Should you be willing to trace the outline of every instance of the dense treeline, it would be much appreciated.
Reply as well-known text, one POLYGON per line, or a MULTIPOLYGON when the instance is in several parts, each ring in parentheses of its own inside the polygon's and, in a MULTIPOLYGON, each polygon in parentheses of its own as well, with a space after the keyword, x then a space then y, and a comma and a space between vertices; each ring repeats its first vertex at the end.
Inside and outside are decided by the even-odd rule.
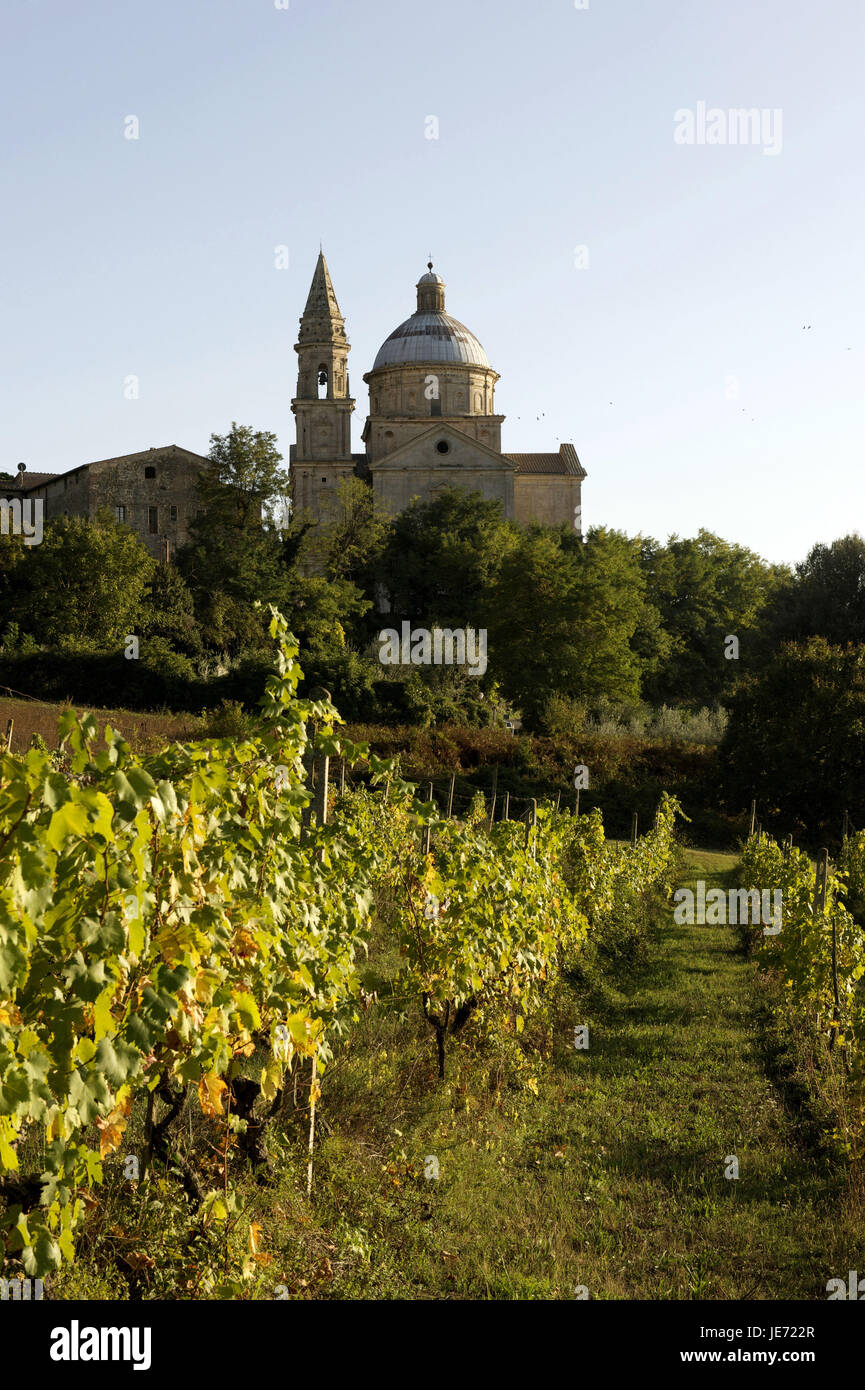
POLYGON ((129 707, 201 710, 236 700, 251 709, 261 695, 267 673, 263 604, 278 604, 301 643, 308 691, 324 686, 351 721, 430 727, 446 722, 501 727, 508 716, 520 716, 526 728, 553 735, 617 723, 631 733, 688 712, 721 731, 730 715, 722 756, 730 802, 759 797, 768 811, 804 831, 832 819, 842 785, 845 804, 865 822, 856 798, 864 749, 857 691, 865 634, 865 542, 856 534, 816 548, 792 571, 707 531, 663 543, 595 526, 581 539, 565 528, 518 528, 502 519, 498 505, 453 489, 392 519, 377 514, 370 491, 359 479, 341 484, 331 524, 318 527, 283 519, 286 479, 273 435, 235 424, 227 435, 212 437, 211 472, 200 480, 201 509, 174 567, 155 562, 131 531, 105 513, 94 523, 71 517, 50 521, 38 548, 4 535, 0 548, 0 685, 31 695, 129 707), (382 665, 378 633, 407 621, 413 628, 486 631, 486 670, 473 676, 465 665, 382 665), (124 659, 128 636, 138 637, 139 659, 124 659))

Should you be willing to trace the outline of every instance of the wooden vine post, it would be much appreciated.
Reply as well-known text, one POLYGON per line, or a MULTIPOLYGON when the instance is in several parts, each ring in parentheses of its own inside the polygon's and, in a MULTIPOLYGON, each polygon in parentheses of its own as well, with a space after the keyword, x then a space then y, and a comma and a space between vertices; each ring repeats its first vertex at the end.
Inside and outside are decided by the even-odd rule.
MULTIPOLYGON (((530 805, 526 813, 526 832, 524 849, 528 850, 532 828, 536 826, 537 822, 537 799, 532 799, 530 805)), ((536 857, 536 836, 533 845, 533 857, 536 857)))
POLYGON ((322 755, 315 760, 314 768, 316 773, 314 784, 313 811, 317 825, 324 826, 327 822, 329 773, 329 759, 328 755, 322 755))
POLYGON ((497 796, 498 766, 496 763, 493 770, 491 799, 491 803, 488 828, 491 832, 493 826, 497 796))
POLYGON ((312 1058, 310 1104, 310 1122, 308 1148, 307 1197, 311 1198, 313 1179, 313 1161, 317 1091, 317 1053, 314 1053, 312 1058))
MULTIPOLYGON (((420 846, 421 854, 425 856, 430 853, 431 841, 431 825, 427 824, 421 827, 420 846)), ((433 784, 429 782, 427 788, 427 792, 426 801, 433 802, 434 792, 433 784)))
POLYGON ((455 781, 455 773, 451 773, 449 783, 446 818, 450 819, 452 815, 455 781))
MULTIPOLYGON (((822 848, 819 853, 816 864, 815 875, 814 912, 815 916, 825 917, 828 871, 828 849, 822 848)), ((832 1025, 829 1041, 829 1050, 833 1049, 838 1026, 839 998, 837 968, 837 930, 834 911, 830 916, 832 971, 833 995, 834 1004, 832 1025)))

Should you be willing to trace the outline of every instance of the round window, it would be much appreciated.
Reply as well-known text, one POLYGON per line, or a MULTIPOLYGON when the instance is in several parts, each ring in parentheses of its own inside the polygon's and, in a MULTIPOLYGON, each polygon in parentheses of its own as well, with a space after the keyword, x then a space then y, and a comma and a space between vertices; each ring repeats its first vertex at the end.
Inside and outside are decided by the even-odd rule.
POLYGON ((450 447, 448 440, 439 440, 436 445, 437 451, 441 454, 448 454, 450 447))

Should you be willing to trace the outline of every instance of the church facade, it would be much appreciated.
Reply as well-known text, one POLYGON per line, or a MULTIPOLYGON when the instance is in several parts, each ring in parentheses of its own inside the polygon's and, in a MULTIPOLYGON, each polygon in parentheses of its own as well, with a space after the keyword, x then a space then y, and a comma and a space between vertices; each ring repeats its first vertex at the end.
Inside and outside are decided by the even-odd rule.
POLYGON ((349 343, 325 258, 319 255, 295 347, 299 359, 297 392, 292 402, 297 438, 290 450, 291 495, 295 514, 317 523, 327 519, 341 479, 359 477, 368 483, 381 510, 395 515, 416 498, 426 502, 453 485, 500 503, 504 517, 522 526, 535 521, 557 526, 563 524, 581 533, 581 484, 586 475, 572 444, 561 444, 557 452, 508 454, 501 451, 502 415, 495 413, 494 390, 499 379, 475 334, 445 311, 445 283, 431 265, 417 283, 417 309, 386 338, 363 380, 369 387, 369 412, 362 435, 364 453, 352 453, 350 423, 356 400, 351 397, 348 368, 349 343))

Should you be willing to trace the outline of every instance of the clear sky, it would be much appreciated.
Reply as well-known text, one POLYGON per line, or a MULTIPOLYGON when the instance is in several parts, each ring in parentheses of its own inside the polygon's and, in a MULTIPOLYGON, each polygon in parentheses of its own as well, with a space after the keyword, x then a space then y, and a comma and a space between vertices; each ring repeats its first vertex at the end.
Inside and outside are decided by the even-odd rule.
POLYGON ((357 450, 369 399, 362 378, 383 338, 416 307, 414 285, 430 253, 447 283, 447 309, 476 333, 496 370, 505 451, 543 451, 572 440, 585 467, 583 521, 666 538, 706 526, 775 560, 799 560, 812 545, 862 527, 865 514, 863 259, 864 6, 860 0, 595 0, 581 10, 570 0, 292 0, 286 10, 267 0, 4 0, 0 12, 0 310, 0 467, 62 472, 83 462, 173 442, 200 452, 234 420, 276 432, 285 459, 294 436, 295 338, 321 238, 350 338, 357 450), (702 104, 722 110, 757 107, 769 120, 762 143, 676 143, 677 114, 702 104), (138 400, 123 396, 130 375, 140 379, 138 400), (128 116, 139 120, 139 139, 125 139, 128 116), (275 268, 278 246, 288 247, 288 269, 275 268))

